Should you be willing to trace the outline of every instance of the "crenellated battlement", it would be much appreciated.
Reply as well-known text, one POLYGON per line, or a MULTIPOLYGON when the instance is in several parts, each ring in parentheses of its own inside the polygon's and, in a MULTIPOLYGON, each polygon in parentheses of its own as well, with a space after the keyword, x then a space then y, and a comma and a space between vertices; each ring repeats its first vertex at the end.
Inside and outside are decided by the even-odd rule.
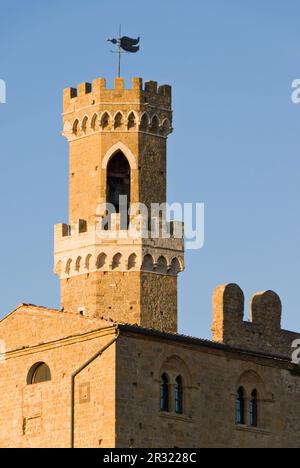
POLYGON ((167 238, 161 237, 151 238, 150 233, 142 227, 142 220, 135 219, 128 230, 120 230, 120 214, 112 215, 112 224, 109 230, 102 229, 101 224, 88 225, 86 221, 80 220, 72 226, 61 224, 55 225, 55 273, 62 279, 98 271, 142 271, 165 275, 177 276, 179 272, 184 270, 184 255, 183 223, 175 221, 167 223, 166 227, 171 236, 167 238))
POLYGON ((172 132, 171 87, 166 85, 158 87, 157 81, 150 81, 143 85, 141 78, 133 78, 131 89, 125 89, 124 78, 116 78, 114 88, 108 90, 105 78, 100 78, 92 83, 82 83, 76 88, 67 88, 64 92, 63 135, 70 141, 87 136, 94 133, 121 132, 142 132, 165 138, 172 132))
POLYGON ((299 335, 281 329, 281 320, 282 306, 280 297, 274 291, 268 291, 255 293, 251 299, 250 306, 250 321, 244 321, 245 303, 244 293, 238 285, 234 284, 230 284, 216 287, 213 294, 213 322, 212 329, 214 341, 221 342, 233 346, 275 354, 288 355, 292 354, 292 343, 299 335))
POLYGON ((133 78, 131 88, 125 88, 125 79, 121 78, 115 79, 113 88, 108 88, 107 83, 105 78, 99 78, 90 83, 86 82, 79 84, 77 88, 68 87, 64 90, 63 113, 73 112, 83 107, 106 103, 104 104, 114 105, 116 102, 122 104, 131 102, 141 106, 145 105, 163 108, 167 110, 171 110, 172 100, 172 90, 171 86, 167 85, 158 86, 157 81, 149 81, 144 84, 142 78, 133 78))
POLYGON ((76 88, 68 88, 64 90, 63 109, 63 134, 69 141, 98 132, 120 132, 135 131, 148 133, 165 138, 172 132, 172 94, 171 87, 167 85, 159 86, 157 82, 151 81, 147 82, 143 85, 142 79, 133 77, 131 89, 126 89, 124 79, 120 78, 115 79, 114 88, 108 89, 104 78, 99 78, 92 83, 82 83, 76 88))

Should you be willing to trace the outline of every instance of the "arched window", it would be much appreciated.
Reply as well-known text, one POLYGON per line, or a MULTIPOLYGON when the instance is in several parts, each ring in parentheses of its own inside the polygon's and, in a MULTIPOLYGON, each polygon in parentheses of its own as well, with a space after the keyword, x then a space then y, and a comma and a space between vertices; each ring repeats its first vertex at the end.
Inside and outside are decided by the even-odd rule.
POLYGON ((154 262, 153 258, 150 254, 146 254, 143 260, 142 269, 144 271, 153 272, 154 268, 154 262))
POLYGON ((183 414, 183 389, 182 378, 183 377, 179 376, 176 378, 175 389, 175 412, 178 414, 183 414))
POLYGON ((128 225, 128 216, 130 204, 130 186, 131 172, 129 162, 123 153, 119 150, 109 161, 107 169, 107 203, 111 204, 115 209, 117 214, 121 212, 121 228, 126 229, 128 225), (126 211, 121 210, 120 197, 126 197, 122 202, 126 211))
POLYGON ((77 272, 80 272, 81 265, 82 259, 81 257, 78 257, 76 261, 76 264, 75 268, 77 272))
POLYGON ((167 274, 167 261, 165 257, 161 256, 158 260, 156 270, 158 273, 167 274))
POLYGON ((112 269, 115 270, 119 268, 120 268, 121 263, 122 259, 122 255, 120 253, 116 254, 113 258, 112 265, 112 269))
POLYGON ((102 115, 101 120, 101 129, 103 130, 107 130, 109 128, 110 122, 110 117, 108 113, 106 112, 102 115))
POLYGON ((72 259, 69 259, 67 262, 66 267, 66 271, 65 269, 66 274, 70 274, 71 271, 72 259))
POLYGON ((243 388, 241 387, 240 387, 237 393, 236 400, 236 424, 244 425, 245 423, 245 393, 243 388))
POLYGON ((144 113, 141 119, 140 126, 140 130, 146 132, 148 129, 149 123, 149 119, 147 114, 145 113, 144 113))
POLYGON ((181 270, 181 266, 179 260, 176 258, 174 258, 171 263, 170 270, 169 268, 169 273, 170 275, 174 275, 176 276, 181 270))
POLYGON ((89 255, 87 255, 85 262, 85 266, 86 270, 89 270, 90 269, 90 265, 92 256, 90 253, 89 255))
POLYGON ((82 131, 85 135, 87 133, 88 123, 88 118, 87 116, 83 119, 82 124, 82 131))
POLYGON ((105 265, 107 257, 107 255, 103 253, 99 254, 101 255, 98 255, 96 262, 96 268, 99 269, 103 268, 105 265))
POLYGON ((119 129, 123 127, 123 116, 120 112, 115 116, 114 127, 115 129, 119 129))
POLYGON ((258 423, 258 402, 257 391, 255 390, 253 390, 252 394, 251 392, 250 409, 250 425, 253 427, 257 427, 258 423))
POLYGON ((154 133, 158 133, 159 129, 159 120, 157 116, 155 115, 152 120, 151 127, 151 132, 154 133))
POLYGON ((79 132, 79 121, 80 120, 76 119, 73 125, 73 134, 77 136, 78 136, 79 132))
POLYGON ((128 260, 128 269, 130 270, 135 268, 136 267, 137 259, 137 255, 135 254, 131 254, 128 260))
POLYGON ((46 363, 41 362, 36 364, 30 369, 30 370, 27 377, 27 384, 30 385, 51 381, 51 373, 49 368, 46 363))
POLYGON ((164 136, 168 136, 171 131, 171 125, 169 120, 167 119, 165 119, 161 128, 161 134, 164 136))
POLYGON ((99 118, 98 114, 94 114, 91 121, 91 127, 93 131, 97 131, 99 128, 99 118))
POLYGON ((163 374, 161 378, 160 391, 160 410, 163 412, 169 412, 169 380, 167 375, 163 374))
POLYGON ((136 118, 134 113, 133 112, 131 113, 130 114, 128 118, 128 130, 131 130, 136 128, 136 118))

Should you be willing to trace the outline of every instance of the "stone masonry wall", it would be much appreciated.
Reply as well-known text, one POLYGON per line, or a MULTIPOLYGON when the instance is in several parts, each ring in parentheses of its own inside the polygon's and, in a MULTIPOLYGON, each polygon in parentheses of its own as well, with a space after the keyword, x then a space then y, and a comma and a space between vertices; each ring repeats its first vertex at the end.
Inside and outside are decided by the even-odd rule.
POLYGON ((199 340, 193 344, 188 342, 150 336, 150 334, 134 333, 127 332, 120 335, 117 348, 117 441, 116 446, 120 448, 128 447, 163 448, 216 448, 233 447, 246 448, 299 447, 300 413, 300 378, 292 375, 289 370, 289 362, 278 361, 232 350, 214 349, 213 345, 199 340), (251 392, 256 388, 259 396, 258 407, 258 428, 249 427, 249 413, 245 426, 235 425, 235 402, 237 390, 240 386, 244 387, 247 397, 245 406, 248 411, 251 392), (170 383, 171 407, 169 413, 161 413, 160 408, 160 380, 162 373, 167 373, 170 383), (174 385, 177 375, 182 375, 184 386, 183 394, 184 408, 183 416, 175 414, 174 403, 174 385))
POLYGON ((86 314, 92 317, 101 317, 110 318, 119 322, 136 324, 140 323, 140 272, 119 272, 115 271, 109 272, 99 272, 83 275, 67 279, 61 281, 61 286, 62 306, 66 310, 78 313, 80 307, 84 305, 86 314))
POLYGON ((178 328, 177 321, 178 308, 177 299, 177 277, 166 276, 153 273, 141 273, 141 305, 142 309, 141 314, 142 318, 141 325, 146 328, 151 328, 168 332, 172 332, 176 333, 178 328))
MULTIPOLYGON (((43 344, 38 344, 14 351, 11 346, 4 363, 0 363, 0 390, 2 397, 0 401, 0 447, 5 448, 70 448, 70 414, 71 374, 114 338, 116 330, 109 328, 103 331, 84 333, 52 342, 47 342, 46 336, 43 344), (27 385, 27 375, 32 366, 39 362, 44 362, 49 366, 51 373, 51 381, 33 385, 27 385)), ((76 378, 75 393, 75 447, 115 447, 115 345, 112 345, 108 350, 76 378)), ((23 344, 30 344, 30 337, 24 328, 23 344)), ((38 326, 33 322, 31 317, 27 317, 27 322, 31 324, 33 330, 38 326)), ((0 326, 0 338, 4 339, 3 328, 0 326)), ((41 333, 40 342, 44 339, 41 333)))
POLYGON ((67 311, 78 313, 82 309, 88 316, 96 318, 104 317, 120 323, 136 324, 148 328, 153 328, 169 332, 177 332, 177 277, 141 272, 103 272, 99 271, 88 275, 82 275, 61 281, 62 308, 67 311))
POLYGON ((139 184, 140 190, 139 197, 139 201, 147 206, 150 213, 151 203, 166 203, 167 199, 167 189, 166 184, 167 178, 166 174, 167 168, 166 156, 167 146, 167 140, 154 136, 141 133, 139 139, 139 174, 140 180, 139 184))

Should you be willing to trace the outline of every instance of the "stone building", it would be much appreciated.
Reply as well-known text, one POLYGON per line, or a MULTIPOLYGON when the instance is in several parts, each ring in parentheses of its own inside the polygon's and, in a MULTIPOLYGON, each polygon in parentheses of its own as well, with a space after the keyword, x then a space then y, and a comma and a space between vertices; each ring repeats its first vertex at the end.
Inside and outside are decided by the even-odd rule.
POLYGON ((103 78, 65 90, 63 106, 63 133, 70 143, 70 223, 55 226, 55 271, 61 283, 61 310, 54 310, 23 303, 0 322, 0 338, 7 349, 0 365, 0 447, 90 447, 97 448, 130 447, 167 448, 224 447, 299 447, 300 415, 300 381, 298 367, 291 363, 292 343, 299 335, 281 329, 281 300, 271 291, 255 294, 251 302, 251 322, 244 322, 244 296, 239 286, 232 284, 216 288, 213 295, 212 341, 179 335, 177 327, 177 277, 184 269, 183 225, 177 221, 166 222, 164 211, 147 220, 143 209, 166 202, 166 171, 167 139, 172 130, 171 88, 134 78, 131 89, 126 89, 120 77, 109 90, 103 78))

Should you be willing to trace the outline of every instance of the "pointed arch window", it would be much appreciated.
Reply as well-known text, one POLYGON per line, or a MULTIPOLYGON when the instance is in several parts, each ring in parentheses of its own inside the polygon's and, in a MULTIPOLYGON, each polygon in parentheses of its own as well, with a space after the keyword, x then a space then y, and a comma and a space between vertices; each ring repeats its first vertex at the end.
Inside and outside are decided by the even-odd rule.
POLYGON ((243 388, 241 386, 238 390, 236 397, 236 424, 243 425, 245 424, 245 393, 243 388))
POLYGON ((133 112, 129 115, 128 120, 128 130, 131 130, 136 128, 136 118, 134 113, 133 112))
POLYGON ((102 115, 101 119, 101 123, 100 123, 102 131, 103 130, 105 130, 109 129, 110 125, 110 117, 108 113, 106 112, 102 115))
POLYGON ((252 394, 251 392, 250 407, 250 425, 253 427, 257 427, 258 423, 258 397, 257 390, 253 390, 252 394))
POLYGON ((123 116, 120 112, 115 116, 114 127, 116 129, 121 129, 119 128, 123 127, 123 116))
POLYGON ((183 387, 182 378, 183 377, 179 376, 176 378, 175 387, 175 410, 176 414, 183 414, 183 387))
POLYGON ((73 133, 76 137, 77 136, 79 135, 79 121, 80 120, 76 119, 73 125, 73 133))
POLYGON ((140 130, 146 132, 148 129, 149 123, 149 119, 147 114, 145 113, 144 113, 141 119, 140 128, 140 130))
POLYGON ((167 375, 168 374, 163 374, 161 378, 160 391, 160 410, 163 412, 169 412, 169 379, 167 375))
POLYGON ((116 212, 121 214, 121 229, 128 229, 128 214, 130 205, 131 189, 131 171, 129 163, 124 154, 119 150, 110 160, 107 167, 107 202, 114 207, 116 212))
POLYGON ((152 132, 154 133, 158 133, 159 129, 159 120, 157 116, 154 116, 152 120, 151 131, 152 132))

